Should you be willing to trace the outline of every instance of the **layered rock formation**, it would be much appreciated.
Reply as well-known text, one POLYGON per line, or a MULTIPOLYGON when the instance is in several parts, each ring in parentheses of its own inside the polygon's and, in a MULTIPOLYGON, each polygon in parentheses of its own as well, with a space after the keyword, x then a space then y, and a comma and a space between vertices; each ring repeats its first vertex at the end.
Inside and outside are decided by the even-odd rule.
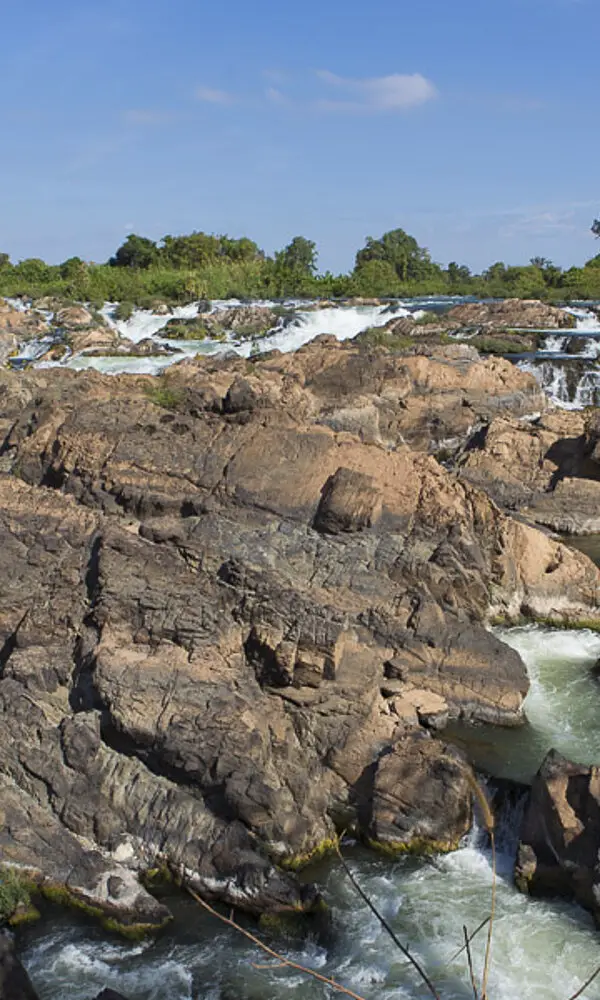
POLYGON ((532 894, 573 898, 593 914, 596 921, 600 926, 600 873, 598 863, 600 848, 600 766, 587 767, 570 762, 556 751, 550 751, 534 781, 529 804, 522 828, 516 867, 516 883, 521 890, 532 894))
POLYGON ((501 506, 508 510, 517 511, 527 520, 557 532, 580 535, 600 532, 600 466, 595 455, 597 437, 595 417, 588 418, 581 412, 555 410, 541 414, 526 423, 505 415, 482 424, 459 455, 458 464, 461 478, 482 488, 501 506))
POLYGON ((160 925, 169 915, 142 887, 136 876, 160 868, 203 893, 255 912, 311 909, 319 898, 288 870, 328 848, 339 829, 350 828, 387 851, 451 848, 468 828, 471 813, 469 768, 456 752, 430 735, 452 717, 518 725, 528 682, 520 657, 484 628, 488 616, 550 615, 559 620, 584 616, 598 621, 599 573, 586 558, 507 516, 477 487, 443 468, 428 452, 450 439, 464 445, 476 424, 506 413, 524 416, 545 403, 534 380, 497 359, 483 361, 460 345, 408 358, 324 338, 293 355, 198 361, 175 366, 162 379, 105 376, 63 370, 0 374, 0 682, 2 807, 6 818, 0 838, 0 861, 24 867, 41 887, 132 931, 160 925))

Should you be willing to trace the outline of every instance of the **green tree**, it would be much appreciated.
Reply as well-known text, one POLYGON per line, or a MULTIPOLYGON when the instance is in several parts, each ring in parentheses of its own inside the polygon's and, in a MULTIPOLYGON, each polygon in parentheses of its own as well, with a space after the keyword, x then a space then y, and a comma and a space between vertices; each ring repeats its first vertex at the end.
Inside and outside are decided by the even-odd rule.
POLYGON ((156 243, 150 239, 133 234, 129 234, 124 242, 109 261, 111 266, 139 269, 146 269, 158 261, 158 249, 156 243))
POLYGON ((310 277, 315 274, 317 267, 317 250, 316 243, 302 236, 296 236, 284 249, 275 254, 276 261, 282 268, 295 274, 310 277))
POLYGON ((373 259, 365 261, 355 268, 352 279, 351 286, 352 293, 359 296, 391 297, 400 294, 402 285, 395 268, 389 261, 373 259))
POLYGON ((449 262, 447 269, 448 278, 451 285, 462 285, 468 283, 471 278, 471 270, 465 265, 460 265, 455 262, 449 262))
POLYGON ((77 279, 86 276, 87 267, 83 260, 78 257, 72 257, 63 262, 59 267, 61 277, 70 280, 77 279))
POLYGON ((368 237, 364 248, 358 251, 356 258, 356 269, 360 268, 369 261, 385 261, 393 266, 399 279, 404 283, 412 281, 422 281, 431 277, 435 274, 441 274, 440 268, 432 262, 428 250, 419 246, 416 240, 402 229, 397 229, 387 232, 379 239, 368 237))
POLYGON ((5 253, 0 253, 0 270, 10 268, 11 266, 10 258, 9 254, 5 253))

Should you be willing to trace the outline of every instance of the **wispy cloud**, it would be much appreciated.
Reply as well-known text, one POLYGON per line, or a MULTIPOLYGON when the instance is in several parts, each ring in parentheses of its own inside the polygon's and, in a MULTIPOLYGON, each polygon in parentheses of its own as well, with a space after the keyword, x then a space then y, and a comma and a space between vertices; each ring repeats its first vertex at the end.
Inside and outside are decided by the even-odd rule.
POLYGON ((199 101, 213 104, 224 105, 233 104, 236 99, 234 95, 224 90, 203 86, 198 86, 195 91, 195 98, 199 101))
POLYGON ((327 70, 317 72, 319 79, 333 89, 344 95, 340 99, 323 98, 317 99, 316 106, 319 110, 327 112, 344 112, 368 114, 387 112, 400 112, 424 104, 437 96, 437 90, 434 84, 421 74, 394 74, 373 78, 357 79, 341 77, 327 70))
POLYGON ((265 97, 269 103, 281 106, 285 106, 290 103, 289 99, 280 89, 273 87, 265 89, 265 97))

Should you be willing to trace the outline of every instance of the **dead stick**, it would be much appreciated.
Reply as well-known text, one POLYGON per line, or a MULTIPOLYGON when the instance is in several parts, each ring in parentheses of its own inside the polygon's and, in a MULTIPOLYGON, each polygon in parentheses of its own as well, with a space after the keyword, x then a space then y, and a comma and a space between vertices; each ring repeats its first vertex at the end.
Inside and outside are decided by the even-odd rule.
POLYGON ((470 946, 470 942, 466 926, 463 925, 463 930, 465 942, 464 948, 465 948, 467 955, 469 972, 473 991, 474 1000, 478 1000, 478 995, 473 966, 473 961, 470 946))
POLYGON ((577 1000, 592 983, 596 979, 600 973, 600 965, 595 971, 577 992, 570 997, 569 1000, 577 1000))
MULTIPOLYGON (((469 936, 469 945, 474 940, 477 935, 481 932, 488 923, 490 919, 488 915, 481 923, 475 931, 469 936)), ((444 968, 445 968, 454 963, 459 956, 465 951, 465 944, 445 963, 444 968)))
POLYGON ((314 978, 330 986, 334 989, 356 1000, 364 1000, 364 998, 331 979, 324 976, 311 969, 305 967, 286 958, 266 945, 256 937, 231 919, 224 916, 212 907, 190 888, 187 886, 187 890, 194 900, 208 912, 240 933, 266 953, 277 960, 281 965, 290 967, 314 978))
POLYGON ((401 943, 394 931, 387 921, 377 909, 370 899, 360 886, 346 862, 342 854, 338 843, 336 842, 335 848, 343 867, 354 888, 376 917, 381 925, 385 930, 406 958, 413 966, 427 986, 435 1000, 440 1000, 440 997, 435 987, 427 974, 405 945, 401 943))

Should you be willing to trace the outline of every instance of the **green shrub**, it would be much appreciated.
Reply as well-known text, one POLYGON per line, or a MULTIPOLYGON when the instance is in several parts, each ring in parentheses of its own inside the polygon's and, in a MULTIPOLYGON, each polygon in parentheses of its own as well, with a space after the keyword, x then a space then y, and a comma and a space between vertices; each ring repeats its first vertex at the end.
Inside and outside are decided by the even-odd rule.
POLYGON ((0 868, 0 924, 9 921, 17 909, 22 908, 28 909, 31 905, 31 897, 26 881, 14 868, 0 868))
POLYGON ((127 321, 132 317, 134 310, 134 306, 132 302, 126 301, 120 301, 116 307, 113 314, 114 319, 118 321, 127 321))
POLYGON ((180 389, 163 386, 148 386, 145 390, 146 395, 150 401, 156 405, 169 410, 177 409, 185 400, 185 392, 180 389))

